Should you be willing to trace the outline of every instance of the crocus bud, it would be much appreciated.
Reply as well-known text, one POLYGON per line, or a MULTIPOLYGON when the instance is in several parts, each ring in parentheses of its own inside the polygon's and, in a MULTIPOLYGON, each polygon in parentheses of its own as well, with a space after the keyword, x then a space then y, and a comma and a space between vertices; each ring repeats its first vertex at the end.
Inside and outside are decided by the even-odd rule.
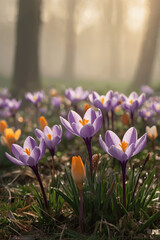
POLYGON ((45 117, 43 116, 42 115, 39 119, 39 124, 42 131, 44 130, 45 126, 48 126, 48 123, 45 117))
POLYGON ((155 125, 151 127, 151 128, 147 126, 146 129, 146 131, 149 139, 150 138, 152 141, 157 138, 158 134, 157 132, 157 128, 155 125))
POLYGON ((77 156, 73 156, 72 159, 72 166, 71 168, 72 176, 76 184, 78 189, 81 190, 82 190, 83 186, 83 183, 85 179, 86 174, 85 171, 84 165, 80 156, 76 157, 77 156))
POLYGON ((0 123, 0 133, 3 134, 4 134, 4 130, 7 128, 8 128, 7 122, 5 120, 1 120, 0 123))

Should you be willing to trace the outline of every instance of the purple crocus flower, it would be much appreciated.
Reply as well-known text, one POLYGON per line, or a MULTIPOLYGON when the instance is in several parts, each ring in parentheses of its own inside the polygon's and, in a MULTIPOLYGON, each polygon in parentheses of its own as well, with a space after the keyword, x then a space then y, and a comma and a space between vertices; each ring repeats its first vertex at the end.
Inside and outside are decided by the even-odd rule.
POLYGON ((100 134, 99 139, 99 141, 101 146, 106 153, 115 158, 120 162, 122 168, 123 182, 123 201, 124 207, 126 207, 125 188, 125 181, 126 165, 128 160, 133 156, 134 156, 140 152, 145 147, 147 139, 147 134, 144 134, 141 138, 137 139, 137 132, 135 128, 133 127, 131 127, 125 134, 122 140, 122 142, 119 138, 115 133, 111 131, 107 131, 105 135, 105 140, 104 142, 100 134))
POLYGON ((24 142, 23 148, 16 144, 12 144, 12 147, 11 147, 14 157, 7 153, 6 152, 6 157, 12 162, 18 165, 26 165, 31 167, 35 167, 39 161, 43 156, 45 152, 46 147, 45 144, 44 140, 41 141, 39 146, 37 146, 37 144, 33 138, 29 136, 29 138, 28 136, 24 142))
POLYGON ((25 98, 36 106, 38 106, 39 103, 43 101, 44 97, 44 92, 42 91, 36 91, 38 92, 34 92, 33 94, 29 92, 27 94, 26 92, 25 98))
POLYGON ((73 104, 77 104, 79 102, 84 100, 88 97, 89 93, 88 91, 84 91, 82 87, 78 86, 80 87, 78 87, 74 89, 70 88, 65 90, 65 95, 73 104))
POLYGON ((88 152, 90 161, 90 167, 91 177, 92 175, 92 159, 91 144, 91 140, 94 135, 99 131, 102 125, 102 113, 100 109, 99 108, 97 112, 96 113, 93 109, 89 108, 84 115, 83 119, 82 120, 81 116, 74 111, 71 110, 68 115, 68 121, 62 117, 60 117, 61 122, 65 128, 69 131, 74 135, 78 136, 84 139, 85 143, 87 147, 88 152))
POLYGON ((6 102, 5 99, 4 99, 0 97, 0 109, 5 107, 6 106, 6 102))
POLYGON ((51 104, 54 106, 52 107, 59 108, 61 104, 61 101, 59 97, 53 97, 51 101, 51 104))
POLYGON ((141 109, 138 113, 140 117, 146 121, 148 121, 153 115, 153 111, 151 109, 143 108, 145 109, 141 109))
POLYGON ((12 116, 15 115, 15 114, 21 106, 22 104, 22 100, 17 101, 16 99, 6 99, 5 102, 6 106, 9 110, 12 116))
POLYGON ((146 94, 150 95, 154 94, 154 91, 150 86, 146 85, 142 85, 141 88, 141 92, 146 94))
POLYGON ((99 131, 101 127, 102 123, 102 113, 100 109, 99 108, 97 112, 96 113, 93 109, 89 108, 84 115, 83 120, 80 115, 74 111, 71 110, 68 115, 68 121, 62 117, 60 117, 61 122, 67 130, 71 132, 74 135, 79 136, 85 139, 89 139, 99 131))
POLYGON ((35 134, 38 140, 40 140, 44 139, 46 146, 50 151, 51 155, 54 156, 54 150, 57 145, 61 142, 62 134, 62 129, 61 125, 57 126, 59 125, 55 125, 51 128, 53 129, 49 128, 51 127, 45 126, 44 131, 42 131, 38 129, 35 130, 35 134))
POLYGON ((89 93, 89 98, 88 96, 90 102, 93 106, 98 108, 102 110, 106 110, 106 111, 110 110, 111 103, 111 99, 113 95, 113 90, 112 92, 111 90, 107 92, 106 95, 99 95, 97 92, 93 91, 90 95, 89 93))
POLYGON ((0 98, 5 99, 10 97, 10 92, 9 94, 8 88, 4 88, 0 90, 0 98))
POLYGON ((9 154, 6 152, 5 154, 8 159, 15 164, 20 165, 25 165, 31 167, 34 172, 40 185, 42 192, 45 204, 45 206, 48 210, 48 205, 46 196, 38 170, 38 166, 37 165, 40 160, 41 160, 45 153, 46 147, 45 143, 43 139, 40 141, 40 145, 38 146, 34 139, 32 137, 28 136, 24 142, 23 147, 20 146, 16 144, 12 144, 11 151, 12 149, 12 155, 13 153, 14 157, 9 154))
POLYGON ((52 157, 53 167, 53 179, 55 175, 54 159, 55 149, 55 147, 61 142, 62 134, 62 129, 61 125, 57 126, 59 125, 54 125, 52 128, 52 129, 47 126, 46 125, 43 131, 43 133, 41 130, 37 129, 35 130, 35 134, 37 138, 37 139, 41 141, 43 139, 45 142, 46 146, 49 150, 52 157))
POLYGON ((157 113, 160 114, 160 102, 154 102, 152 105, 152 109, 157 113))
POLYGON ((139 97, 138 94, 136 92, 132 92, 129 96, 128 99, 125 95, 121 95, 122 104, 122 108, 126 111, 129 111, 130 113, 132 124, 133 126, 134 122, 134 111, 141 107, 144 103, 146 99, 146 96, 143 92, 139 97))

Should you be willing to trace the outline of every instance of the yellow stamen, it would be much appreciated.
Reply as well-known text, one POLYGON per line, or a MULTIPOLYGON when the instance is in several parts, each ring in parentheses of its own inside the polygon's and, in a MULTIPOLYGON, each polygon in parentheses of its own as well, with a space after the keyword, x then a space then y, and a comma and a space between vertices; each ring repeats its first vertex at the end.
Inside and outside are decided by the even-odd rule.
POLYGON ((124 153, 126 149, 128 147, 128 143, 124 141, 122 142, 121 140, 119 145, 122 149, 124 153))
POLYGON ((157 108, 157 110, 160 110, 160 105, 158 105, 157 108))
POLYGON ((52 140, 52 138, 51 134, 48 134, 47 136, 49 140, 52 140))
POLYGON ((129 102, 131 105, 133 102, 132 98, 129 102))
POLYGON ((83 119, 83 121, 79 120, 79 121, 84 127, 89 121, 89 120, 83 119))
POLYGON ((31 153, 31 149, 30 148, 26 148, 24 152, 28 155, 32 154, 31 153))
POLYGON ((101 99, 101 103, 103 104, 105 99, 103 96, 101 99))
POLYGON ((34 95, 33 100, 36 101, 37 99, 36 95, 35 97, 34 95))

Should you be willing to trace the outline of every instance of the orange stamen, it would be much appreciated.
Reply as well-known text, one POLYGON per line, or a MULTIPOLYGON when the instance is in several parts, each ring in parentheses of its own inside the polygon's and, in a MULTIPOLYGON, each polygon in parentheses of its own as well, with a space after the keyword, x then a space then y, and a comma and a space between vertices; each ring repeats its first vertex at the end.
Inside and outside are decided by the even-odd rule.
POLYGON ((103 104, 105 99, 103 96, 101 99, 101 103, 103 104))
POLYGON ((48 134, 47 136, 49 140, 52 140, 52 138, 51 134, 48 134))
POLYGON ((31 153, 31 149, 30 148, 26 148, 24 152, 28 155, 32 154, 31 153))
POLYGON ((122 149, 124 153, 126 149, 128 147, 128 143, 124 141, 122 142, 121 140, 119 145, 122 149))
POLYGON ((89 121, 89 120, 83 119, 83 121, 79 120, 79 121, 84 127, 89 121))
POLYGON ((129 102, 131 105, 133 102, 132 98, 129 102))

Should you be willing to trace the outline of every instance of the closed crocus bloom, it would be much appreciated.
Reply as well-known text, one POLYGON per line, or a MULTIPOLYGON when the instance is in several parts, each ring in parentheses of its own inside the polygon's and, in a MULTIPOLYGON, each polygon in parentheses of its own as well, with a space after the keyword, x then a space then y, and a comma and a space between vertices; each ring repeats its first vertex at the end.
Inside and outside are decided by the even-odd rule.
POLYGON ((85 179, 86 173, 85 175, 85 170, 84 165, 80 156, 76 157, 77 156, 73 156, 72 159, 72 166, 71 168, 72 176, 76 184, 78 189, 81 190, 82 190, 84 181, 85 179))
POLYGON ((11 151, 11 148, 12 144, 16 143, 18 140, 21 134, 21 130, 19 129, 14 132, 13 129, 9 128, 6 128, 4 131, 4 136, 1 137, 1 140, 2 144, 8 146, 8 147, 11 151))
POLYGON ((43 116, 42 115, 39 119, 39 124, 42 131, 44 130, 45 126, 48 126, 48 123, 45 117, 43 116))
POLYGON ((7 122, 5 120, 1 120, 0 123, 0 133, 3 134, 4 134, 4 130, 7 128, 8 128, 7 122))
POLYGON ((149 139, 150 138, 152 140, 156 139, 158 135, 157 131, 157 127, 156 126, 152 126, 151 128, 147 126, 146 129, 146 131, 149 139))

